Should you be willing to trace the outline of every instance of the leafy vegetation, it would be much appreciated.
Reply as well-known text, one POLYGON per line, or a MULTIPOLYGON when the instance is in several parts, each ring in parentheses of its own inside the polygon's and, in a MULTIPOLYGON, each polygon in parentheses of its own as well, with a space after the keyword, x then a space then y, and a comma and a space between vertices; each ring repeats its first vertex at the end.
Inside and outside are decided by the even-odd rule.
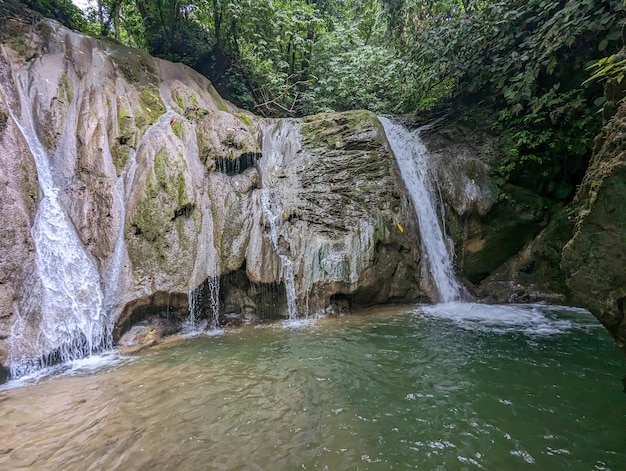
POLYGON ((622 0, 194 0, 98 0, 96 6, 81 17, 67 0, 27 0, 27 5, 91 34, 107 35, 166 59, 184 62, 209 77, 222 95, 249 110, 267 116, 289 116, 362 108, 381 113, 415 113, 449 103, 487 108, 494 120, 486 125, 502 137, 505 156, 497 172, 500 179, 523 185, 556 200, 567 200, 582 176, 596 135, 601 125, 604 102, 603 79, 622 83, 626 69, 626 60, 619 54, 625 7, 622 0))

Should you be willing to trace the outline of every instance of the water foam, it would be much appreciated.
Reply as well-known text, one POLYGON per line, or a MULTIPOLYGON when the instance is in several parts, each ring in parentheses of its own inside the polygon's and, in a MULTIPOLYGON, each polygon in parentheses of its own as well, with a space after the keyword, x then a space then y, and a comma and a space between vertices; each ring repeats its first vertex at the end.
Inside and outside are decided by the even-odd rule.
POLYGON ((464 329, 498 333, 519 332, 530 335, 544 336, 564 333, 576 328, 595 328, 598 324, 591 314, 584 309, 559 306, 531 305, 492 305, 472 303, 454 302, 420 307, 416 312, 432 317, 449 320, 464 329))

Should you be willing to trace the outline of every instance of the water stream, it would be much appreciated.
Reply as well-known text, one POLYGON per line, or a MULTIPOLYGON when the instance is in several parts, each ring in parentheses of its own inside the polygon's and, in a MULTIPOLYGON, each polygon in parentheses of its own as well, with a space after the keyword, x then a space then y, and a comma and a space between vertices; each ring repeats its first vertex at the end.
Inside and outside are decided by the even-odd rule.
POLYGON ((288 321, 292 321, 297 318, 298 312, 295 276, 293 265, 288 253, 281 247, 279 239, 279 225, 282 221, 283 208, 280 198, 280 189, 276 183, 283 166, 299 149, 300 136, 298 128, 291 122, 287 120, 279 120, 269 124, 265 124, 262 129, 263 141, 262 152, 263 158, 258 161, 262 179, 261 200, 262 211, 270 229, 270 239, 275 252, 280 259, 282 270, 282 277, 285 287, 287 302, 288 321))
POLYGON ((356 316, 322 320, 300 329, 285 329, 280 325, 229 330, 220 337, 197 337, 154 348, 128 359, 110 358, 112 365, 94 373, 91 364, 77 364, 72 372, 22 388, 0 390, 0 469, 62 469, 66 471, 148 469, 171 470, 422 470, 626 470, 626 403, 622 389, 623 359, 618 347, 590 314, 577 310, 540 306, 485 306, 453 303, 428 307, 410 306, 371 309, 356 316))
POLYGON ((430 179, 428 168, 429 153, 419 137, 418 131, 412 131, 384 117, 380 117, 389 142, 397 161, 405 184, 411 197, 418 219, 422 245, 429 271, 438 295, 438 301, 445 303, 460 300, 461 296, 461 288, 455 277, 452 259, 447 248, 444 233, 441 228, 434 203, 434 192, 430 179))
POLYGON ((37 272, 42 285, 41 314, 36 328, 40 335, 32 335, 26 331, 33 328, 27 314, 19 313, 13 326, 9 348, 12 377, 19 377, 45 366, 51 361, 67 361, 87 356, 111 345, 110 328, 103 305, 104 299, 100 276, 93 260, 83 246, 74 227, 60 204, 60 191, 54 181, 49 162, 50 157, 36 134, 30 106, 25 98, 28 87, 20 81, 28 79, 24 75, 15 79, 20 89, 22 116, 18 117, 9 109, 10 116, 22 134, 35 161, 39 183, 42 193, 31 234, 35 248, 37 272), (24 351, 38 351, 43 355, 37 359, 26 355, 24 351))

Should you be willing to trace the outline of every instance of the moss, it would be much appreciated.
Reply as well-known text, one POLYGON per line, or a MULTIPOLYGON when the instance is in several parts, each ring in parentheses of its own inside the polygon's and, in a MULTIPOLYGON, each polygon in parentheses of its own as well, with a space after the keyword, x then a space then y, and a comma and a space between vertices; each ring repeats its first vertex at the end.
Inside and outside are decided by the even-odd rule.
POLYGON ((195 222, 196 226, 200 224, 200 216, 194 211, 196 204, 187 197, 187 187, 185 181, 185 176, 181 169, 185 163, 179 160, 173 160, 168 152, 164 149, 155 154, 153 172, 146 185, 144 196, 131 215, 129 229, 127 235, 132 241, 139 239, 144 242, 136 244, 133 241, 129 254, 134 265, 141 266, 156 257, 160 265, 164 270, 171 271, 177 269, 170 264, 174 262, 186 263, 182 260, 173 261, 167 252, 172 249, 169 245, 172 240, 177 240, 182 254, 191 253, 193 249, 192 242, 185 229, 186 225, 183 221, 190 218, 195 222), (177 231, 177 236, 171 233, 177 231))
POLYGON ((375 115, 371 112, 363 110, 358 110, 339 113, 334 113, 330 114, 324 113, 303 118, 302 123, 301 132, 304 142, 313 147, 328 147, 332 149, 340 149, 346 147, 351 139, 365 129, 377 129, 381 126, 375 115))
POLYGON ((65 99, 68 104, 73 100, 74 90, 72 84, 69 79, 67 73, 63 73, 60 79, 59 83, 60 87, 65 99))
POLYGON ((39 201, 40 197, 40 189, 38 180, 35 168, 29 165, 23 164, 19 167, 22 171, 22 186, 26 195, 28 199, 27 202, 28 206, 34 209, 37 205, 39 201))
POLYGON ((144 86, 154 86, 157 82, 156 72, 154 66, 154 60, 150 55, 143 51, 123 46, 118 42, 110 38, 100 38, 101 41, 105 47, 109 46, 107 49, 111 58, 115 63, 121 73, 129 82, 134 84, 138 83, 144 86))
POLYGON ((174 98, 174 100, 178 106, 181 110, 185 108, 185 103, 182 94, 178 93, 177 93, 174 98))
POLYGON ((176 184, 178 196, 178 207, 187 207, 190 203, 186 197, 186 185, 184 176, 182 173, 178 173, 176 179, 176 184))
POLYGON ((182 140, 183 138, 183 124, 180 120, 175 120, 171 125, 172 130, 175 135, 180 139, 182 140))
POLYGON ((165 113, 165 106, 156 88, 146 86, 139 89, 140 102, 142 106, 141 108, 135 110, 135 120, 136 126, 142 129, 155 123, 161 115, 165 113))
POLYGON ((27 45, 25 37, 22 34, 17 36, 12 36, 7 39, 9 45, 18 55, 27 60, 29 60, 32 58, 27 45))
POLYGON ((166 150, 161 150, 155 155, 154 162, 154 170, 156 178, 156 181, 160 183, 163 187, 167 187, 167 181, 166 174, 168 154, 166 150))
POLYGON ((252 117, 247 114, 242 112, 237 114, 237 116, 249 129, 253 129, 253 122, 252 117))
POLYGON ((45 149, 51 150, 55 148, 58 135, 59 135, 53 127, 52 124, 54 121, 54 116, 50 110, 46 112, 46 118, 41 124, 40 140, 45 149))
POLYGON ((118 136, 113 143, 110 150, 117 173, 119 175, 128 161, 130 153, 130 146, 134 144, 133 140, 135 133, 134 122, 128 110, 123 106, 119 106, 118 109, 117 123, 118 127, 118 136))
MULTIPOLYGON (((31 60, 39 54, 44 47, 38 46, 39 38, 33 34, 33 25, 37 25, 41 23, 42 16, 29 10, 16 11, 6 7, 11 7, 12 2, 7 3, 0 1, 0 40, 5 42, 21 57, 27 61, 31 60)), ((24 7, 18 7, 19 10, 24 7)), ((14 4, 12 6, 19 6, 14 4)))
POLYGON ((192 122, 196 122, 209 114, 209 111, 205 109, 200 109, 198 105, 198 98, 194 93, 188 94, 178 90, 173 98, 178 107, 180 112, 185 116, 185 118, 192 122))
POLYGON ((209 94, 215 103, 218 109, 218 110, 226 112, 228 111, 228 107, 226 102, 224 100, 219 94, 213 86, 209 83, 206 89, 206 90, 209 94))
POLYGON ((123 105, 118 105, 117 122, 118 132, 117 136, 110 149, 114 164, 119 175, 128 161, 131 150, 136 145, 140 135, 144 132, 147 127, 157 122, 159 118, 165 111, 165 107, 155 87, 139 87, 139 102, 140 106, 133 109, 132 112, 123 105))
POLYGON ((52 28, 49 25, 46 21, 40 21, 37 25, 37 30, 41 36, 42 38, 44 43, 49 43, 53 32, 52 28))
POLYGON ((0 132, 4 131, 4 130, 7 126, 8 118, 8 114, 4 109, 0 109, 0 132))

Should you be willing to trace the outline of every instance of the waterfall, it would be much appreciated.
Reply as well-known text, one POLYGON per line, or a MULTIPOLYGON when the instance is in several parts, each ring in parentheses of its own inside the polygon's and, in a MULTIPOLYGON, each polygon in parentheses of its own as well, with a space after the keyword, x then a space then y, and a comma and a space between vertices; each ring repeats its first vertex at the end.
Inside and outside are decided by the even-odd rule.
POLYGON ((438 301, 446 303, 461 300, 461 289, 454 275, 453 263, 446 246, 445 237, 439 222, 433 201, 434 191, 430 182, 428 168, 429 154, 421 140, 418 131, 412 131, 382 116, 380 120, 383 125, 389 143, 398 163, 402 177, 409 192, 417 215, 423 250, 431 277, 437 291, 438 301))
POLYGON ((288 315, 289 320, 296 319, 298 312, 296 301, 297 300, 293 263, 284 248, 280 246, 279 224, 284 213, 280 198, 280 188, 277 182, 282 166, 299 151, 300 141, 300 135, 299 130, 292 121, 280 120, 275 122, 264 125, 262 131, 263 135, 262 156, 259 162, 262 180, 261 203, 263 214, 270 228, 270 239, 273 247, 281 262, 282 276, 286 292, 288 315))
MULTIPOLYGON (((32 341, 27 341, 27 330, 33 327, 27 313, 19 316, 13 327, 9 349, 12 377, 20 377, 57 361, 63 362, 88 356, 97 351, 112 346, 111 331, 104 307, 104 297, 99 273, 91 257, 83 246, 75 229, 63 210, 59 200, 59 190, 55 185, 49 163, 49 156, 35 133, 32 115, 27 115, 28 124, 23 124, 9 108, 10 116, 22 134, 35 161, 39 183, 42 193, 31 234, 34 243, 36 267, 42 288, 42 297, 37 330, 40 334, 32 341), (39 352, 42 356, 33 359, 32 351, 39 352)), ((29 104, 22 100, 21 110, 30 110, 29 104)))

